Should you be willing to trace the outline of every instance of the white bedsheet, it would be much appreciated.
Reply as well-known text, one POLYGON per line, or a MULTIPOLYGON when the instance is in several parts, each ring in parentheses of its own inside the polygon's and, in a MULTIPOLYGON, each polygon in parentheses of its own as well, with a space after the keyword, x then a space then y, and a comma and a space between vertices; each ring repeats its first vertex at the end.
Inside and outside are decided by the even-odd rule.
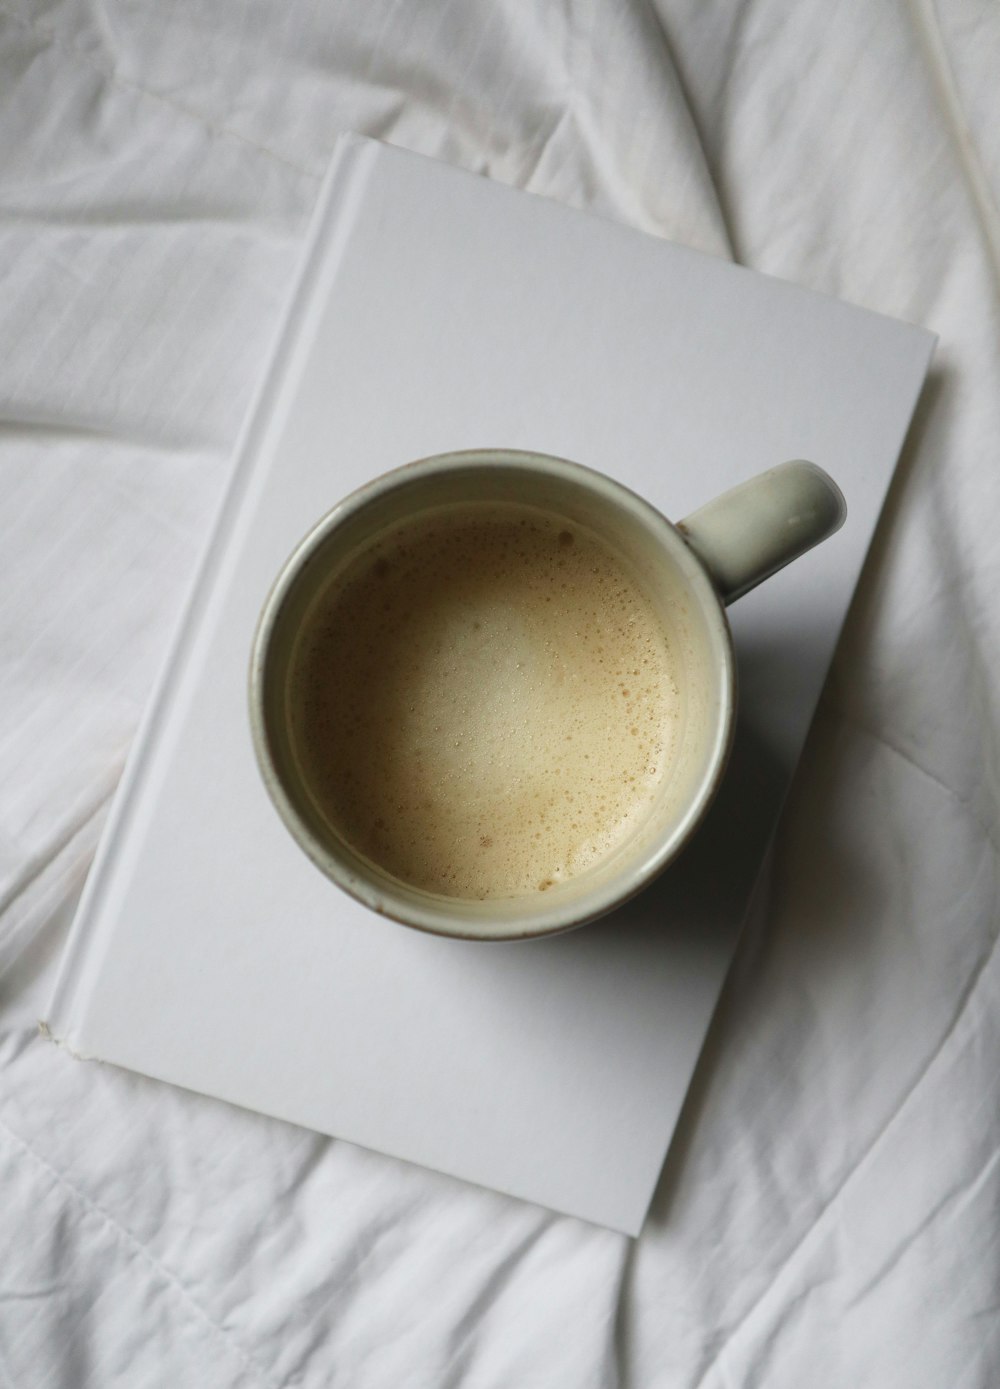
POLYGON ((985 1388, 1000 1382, 1000 1023, 998 766, 1000 606, 1000 12, 987 0, 782 5, 778 0, 536 0, 226 0, 0 0, 0 555, 0 1386, 343 1386, 347 1389, 548 1386, 985 1388), (279 312, 332 137, 351 127, 934 328, 942 343, 779 835, 765 906, 744 939, 642 1238, 636 1242, 101 1065, 74 1063, 36 1033, 59 949, 118 771, 225 477, 227 458, 279 312))

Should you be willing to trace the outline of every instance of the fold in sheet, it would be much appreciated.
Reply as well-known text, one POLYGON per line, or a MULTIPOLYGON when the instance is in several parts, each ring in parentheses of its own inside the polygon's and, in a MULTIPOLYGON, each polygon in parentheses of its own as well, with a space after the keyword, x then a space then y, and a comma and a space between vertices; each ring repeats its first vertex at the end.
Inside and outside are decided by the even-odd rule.
POLYGON ((896 0, 878 7, 597 0, 585 5, 371 4, 46 4, 0 6, 0 259, 2 516, 0 814, 0 1155, 1 1168, 0 1367, 11 1383, 170 1384, 699 1386, 987 1386, 1000 1378, 1000 1172, 995 1070, 1000 1024, 997 798, 1000 525, 996 94, 1000 20, 982 0, 896 0), (638 1244, 107 1067, 70 1065, 34 1029, 95 831, 221 492, 228 456, 285 295, 333 135, 351 127, 934 328, 941 346, 776 844, 769 891, 737 960, 647 1226, 638 1244))

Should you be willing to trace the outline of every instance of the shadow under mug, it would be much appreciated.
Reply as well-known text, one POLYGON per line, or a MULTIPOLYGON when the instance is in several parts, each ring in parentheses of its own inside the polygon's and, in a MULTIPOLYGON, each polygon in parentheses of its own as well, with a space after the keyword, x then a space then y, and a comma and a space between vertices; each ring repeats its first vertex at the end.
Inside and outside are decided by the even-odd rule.
POLYGON ((724 607, 837 530, 847 514, 843 494, 823 470, 806 461, 787 462, 744 482, 675 525, 633 491, 591 468, 543 454, 488 448, 433 456, 386 473, 344 499, 317 523, 288 558, 263 605, 252 647, 249 696, 252 739, 264 783, 283 822, 310 859, 335 883, 373 911, 420 930, 473 940, 521 939, 561 932, 593 920, 630 898, 670 863, 692 836, 719 787, 732 741, 737 699, 735 658, 724 607), (613 551, 627 559, 669 632, 678 636, 686 710, 672 768, 643 821, 614 852, 586 870, 536 894, 478 900, 433 893, 403 881, 354 848, 326 817, 312 794, 297 754, 290 715, 289 674, 304 623, 314 601, 346 563, 387 530, 427 511, 470 503, 524 504, 589 529, 613 551))

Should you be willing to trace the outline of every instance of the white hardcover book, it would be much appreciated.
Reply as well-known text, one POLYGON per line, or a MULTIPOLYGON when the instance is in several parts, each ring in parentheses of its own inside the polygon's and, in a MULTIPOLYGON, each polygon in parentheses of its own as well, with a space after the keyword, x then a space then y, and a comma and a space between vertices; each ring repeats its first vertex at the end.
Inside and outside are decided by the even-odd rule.
POLYGON ((138 736, 69 940, 45 1026, 65 1047, 634 1235, 640 1229, 934 348, 932 334, 384 145, 348 135, 339 142, 317 206, 298 285, 240 447, 225 502, 184 619, 138 736), (255 621, 273 577, 299 538, 334 502, 373 476, 423 455, 495 445, 547 452, 591 465, 630 485, 675 520, 755 472, 797 456, 822 464, 844 488, 850 513, 844 530, 730 609, 740 666, 741 707, 734 754, 716 805, 688 852, 644 894, 600 922, 552 939, 498 945, 435 938, 376 917, 331 885, 298 849, 269 802, 252 753, 247 711, 247 665, 255 621))

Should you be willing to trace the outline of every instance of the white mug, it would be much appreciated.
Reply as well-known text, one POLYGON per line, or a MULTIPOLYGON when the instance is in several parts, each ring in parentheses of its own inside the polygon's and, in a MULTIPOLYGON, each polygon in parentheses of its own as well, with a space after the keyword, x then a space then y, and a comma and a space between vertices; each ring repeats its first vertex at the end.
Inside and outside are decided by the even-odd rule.
POLYGON ((250 674, 250 718, 255 751, 267 790, 287 828, 312 861, 335 883, 372 910, 404 924, 448 936, 479 940, 529 938, 567 930, 599 917, 635 894, 672 861, 694 833, 721 782, 733 736, 737 697, 736 664, 724 607, 841 527, 847 511, 842 494, 828 475, 811 462, 791 461, 756 476, 675 524, 626 487, 589 468, 542 454, 496 449, 452 453, 421 460, 379 477, 339 503, 314 526, 285 563, 265 603, 254 638, 250 674), (687 711, 668 791, 652 801, 650 811, 615 854, 540 894, 474 900, 433 893, 404 882, 352 847, 326 819, 310 793, 293 746, 288 699, 289 671, 306 612, 330 578, 379 533, 428 509, 470 502, 522 503, 586 528, 630 562, 654 604, 670 604, 672 626, 681 625, 687 711))

